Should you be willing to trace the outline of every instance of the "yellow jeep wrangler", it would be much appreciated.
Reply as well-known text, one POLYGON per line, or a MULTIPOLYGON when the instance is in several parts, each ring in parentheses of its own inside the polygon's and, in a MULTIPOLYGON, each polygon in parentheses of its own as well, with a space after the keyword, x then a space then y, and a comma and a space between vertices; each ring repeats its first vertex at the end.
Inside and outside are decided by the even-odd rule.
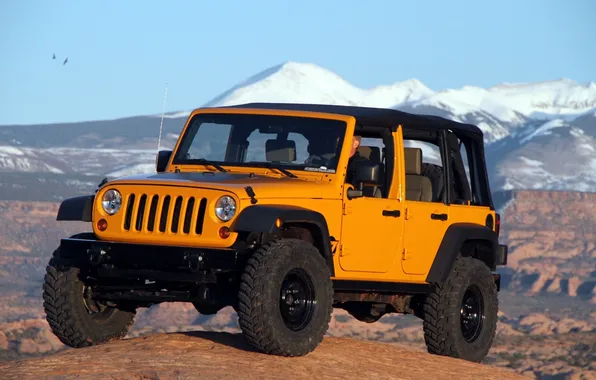
POLYGON ((390 109, 304 104, 256 103, 194 110, 190 115, 173 150, 157 152, 156 173, 130 176, 102 182, 94 195, 63 200, 56 219, 92 222, 92 231, 62 239, 48 265, 43 290, 45 313, 55 335, 69 347, 83 347, 124 337, 133 321, 137 308, 165 302, 191 302, 201 314, 212 314, 229 305, 237 311, 240 327, 249 343, 262 352, 285 356, 302 356, 314 350, 327 332, 333 308, 343 308, 361 322, 374 322, 387 313, 413 314, 422 319, 428 352, 481 362, 490 349, 496 329, 500 276, 494 273, 498 265, 506 265, 507 246, 498 243, 500 219, 492 203, 484 156, 483 135, 478 127, 431 116, 414 115, 390 109))

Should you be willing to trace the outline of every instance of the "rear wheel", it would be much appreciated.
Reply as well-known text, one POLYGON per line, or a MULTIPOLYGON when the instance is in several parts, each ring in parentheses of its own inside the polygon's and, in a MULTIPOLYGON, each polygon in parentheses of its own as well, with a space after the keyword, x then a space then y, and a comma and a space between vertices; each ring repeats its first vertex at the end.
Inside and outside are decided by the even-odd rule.
POLYGON ((441 166, 435 164, 429 163, 422 163, 422 175, 427 177, 431 180, 431 184, 433 189, 433 201, 442 201, 443 197, 443 170, 441 166))
POLYGON ((283 356, 301 356, 313 351, 322 340, 328 328, 332 312, 333 290, 328 267, 320 252, 310 243, 295 239, 283 239, 270 242, 258 249, 249 260, 242 276, 239 294, 238 314, 240 327, 249 343, 262 352, 283 356))
POLYGON ((493 342, 496 330, 498 307, 498 293, 490 270, 482 261, 469 257, 463 257, 459 256, 454 264, 451 272, 445 282, 436 286, 436 290, 427 297, 423 305, 424 335, 429 353, 454 357, 476 362, 481 362, 487 355, 493 342))
POLYGON ((53 258, 47 267, 43 287, 44 308, 47 320, 53 332, 61 342, 68 346, 77 348, 99 344, 124 337, 132 324, 136 311, 134 307, 129 310, 123 310, 95 300, 91 296, 91 288, 80 280, 80 269, 71 267, 58 265, 53 258))

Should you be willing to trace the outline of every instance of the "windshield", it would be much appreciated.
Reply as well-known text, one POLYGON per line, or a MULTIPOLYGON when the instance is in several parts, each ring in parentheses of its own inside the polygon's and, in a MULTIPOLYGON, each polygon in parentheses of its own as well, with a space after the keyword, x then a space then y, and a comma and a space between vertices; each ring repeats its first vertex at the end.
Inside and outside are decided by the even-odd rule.
POLYGON ((335 173, 344 137, 346 125, 345 121, 316 118, 289 116, 242 114, 198 114, 191 121, 182 139, 173 161, 174 164, 209 164, 243 166, 278 167, 294 170, 316 171, 330 173, 335 173))

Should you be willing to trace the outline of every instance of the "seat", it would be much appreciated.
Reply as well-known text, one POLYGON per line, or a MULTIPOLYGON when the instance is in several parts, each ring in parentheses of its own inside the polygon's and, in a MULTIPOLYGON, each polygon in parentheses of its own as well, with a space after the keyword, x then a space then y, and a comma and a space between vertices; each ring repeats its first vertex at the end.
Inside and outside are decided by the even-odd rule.
MULTIPOLYGON (((357 149, 357 154, 366 159, 379 165, 381 177, 381 179, 384 178, 384 166, 381 161, 380 147, 374 146, 359 146, 357 149)), ((364 196, 369 197, 382 198, 381 184, 374 185, 364 185, 363 192, 364 196)))
POLYGON ((406 200, 431 202, 433 198, 433 191, 432 184, 429 178, 422 175, 422 150, 419 148, 414 148, 409 147, 404 148, 405 158, 406 182, 406 200))
POLYGON ((267 161, 274 162, 292 162, 296 160, 296 143, 292 140, 286 140, 268 139, 265 145, 266 153, 266 157, 267 161))

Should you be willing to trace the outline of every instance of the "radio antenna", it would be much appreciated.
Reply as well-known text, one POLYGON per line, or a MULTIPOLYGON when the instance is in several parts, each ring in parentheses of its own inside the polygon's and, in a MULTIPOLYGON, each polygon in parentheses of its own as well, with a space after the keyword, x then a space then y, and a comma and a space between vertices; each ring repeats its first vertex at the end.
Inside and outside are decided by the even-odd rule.
POLYGON ((160 124, 160 128, 159 132, 158 143, 157 151, 159 152, 162 133, 164 116, 166 103, 167 95, 168 83, 166 83, 162 112, 160 124))

